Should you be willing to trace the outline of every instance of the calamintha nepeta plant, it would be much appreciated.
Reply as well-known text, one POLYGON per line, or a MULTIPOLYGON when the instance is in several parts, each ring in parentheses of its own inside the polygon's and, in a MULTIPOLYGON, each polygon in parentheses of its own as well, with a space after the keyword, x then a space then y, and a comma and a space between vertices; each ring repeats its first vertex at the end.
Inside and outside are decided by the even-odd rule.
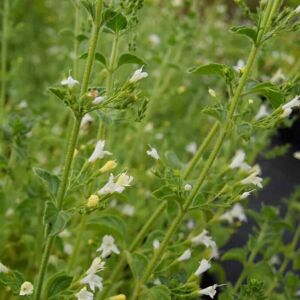
MULTIPOLYGON (((300 107, 298 68, 285 75, 280 69, 270 77, 269 55, 282 33, 294 35, 299 27, 299 6, 295 8, 283 4, 280 0, 260 1, 255 10, 248 7, 244 0, 237 1, 237 19, 247 25, 233 26, 230 33, 221 31, 225 21, 214 22, 219 15, 225 15, 225 5, 217 4, 208 9, 196 1, 153 1, 131 0, 110 1, 76 0, 62 4, 74 10, 70 49, 64 52, 70 64, 64 66, 63 77, 48 89, 47 97, 61 101, 49 107, 47 122, 43 120, 43 110, 26 114, 27 102, 23 101, 14 109, 13 81, 6 79, 21 71, 9 70, 8 44, 12 42, 10 31, 19 2, 3 2, 1 46, 1 119, 2 132, 1 161, 1 199, 3 203, 1 227, 3 231, 0 271, 1 299, 16 299, 21 296, 36 300, 45 299, 114 300, 133 299, 197 299, 204 296, 225 299, 296 299, 300 289, 300 282, 293 271, 299 269, 298 246, 300 233, 297 215, 299 211, 299 192, 297 188, 287 203, 284 217, 275 206, 263 206, 259 213, 245 208, 249 197, 264 186, 261 167, 254 163, 259 153, 268 146, 271 136, 279 125, 291 125, 293 109, 300 107), (251 218, 257 225, 244 248, 221 249, 241 224, 251 218), (235 284, 226 281, 221 261, 236 260, 244 267, 235 284), (238 42, 246 38, 244 55, 249 52, 245 62, 233 50, 234 68, 225 54, 232 53, 232 43, 226 41, 233 32, 238 42), (213 49, 222 62, 214 63, 207 62, 213 49), (208 286, 202 282, 208 272, 214 276, 214 282, 208 286), (199 55, 199 51, 206 54, 195 67, 190 67, 199 55), (145 54, 143 59, 136 53, 140 43, 145 54), (161 32, 153 33, 155 23, 161 26, 161 32), (292 239, 286 244, 286 232, 292 233, 292 239), (222 49, 213 43, 222 38, 222 49), (164 18, 156 20, 158 10, 164 18), (171 149, 182 153, 179 158, 171 149), (61 112, 63 106, 67 108, 66 114, 61 112), (62 165, 56 165, 63 156, 62 165), (200 139, 200 146, 194 141, 200 139)), ((272 149, 270 156, 284 153, 286 148, 272 149)), ((293 41, 285 47, 293 50, 293 41)))

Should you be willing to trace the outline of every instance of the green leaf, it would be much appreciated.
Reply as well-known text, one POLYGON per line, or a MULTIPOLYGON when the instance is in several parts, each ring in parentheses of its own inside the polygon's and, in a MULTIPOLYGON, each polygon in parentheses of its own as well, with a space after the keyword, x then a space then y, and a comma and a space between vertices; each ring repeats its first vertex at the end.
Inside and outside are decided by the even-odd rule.
POLYGON ((263 82, 265 83, 261 83, 257 84, 249 89, 244 93, 249 94, 261 94, 267 97, 274 109, 278 107, 282 104, 284 103, 285 97, 284 95, 279 88, 279 87, 274 84, 270 82, 263 82))
POLYGON ((225 120, 226 116, 226 111, 222 105, 221 104, 217 104, 212 106, 207 106, 202 109, 201 112, 205 114, 209 115, 219 121, 222 122, 225 120))
POLYGON ((189 68, 187 72, 192 73, 199 75, 213 75, 218 76, 223 78, 227 81, 225 82, 232 81, 235 75, 234 74, 234 70, 230 67, 224 64, 220 64, 212 63, 213 64, 209 64, 202 66, 197 66, 189 68))
POLYGON ((139 253, 135 253, 131 254, 130 253, 126 251, 125 253, 128 264, 130 268, 135 279, 140 279, 143 275, 145 269, 146 269, 148 262, 148 260, 146 256, 139 253))
POLYGON ((95 19, 95 2, 94 2, 90 0, 81 0, 81 3, 84 7, 90 16, 91 16, 94 21, 95 19))
POLYGON ((117 67, 119 67, 125 64, 131 64, 144 65, 146 64, 144 60, 141 58, 137 56, 130 53, 123 53, 119 58, 117 67))
POLYGON ((160 286, 151 287, 153 288, 149 289, 149 293, 151 298, 149 299, 156 300, 171 300, 171 295, 170 291, 167 286, 163 285, 158 285, 160 286))
POLYGON ((67 224, 71 218, 72 214, 70 211, 59 211, 57 215, 54 223, 51 229, 50 236, 54 236, 64 230, 67 225, 67 224))
POLYGON ((106 66, 107 64, 106 58, 105 57, 102 53, 98 52, 96 52, 95 56, 95 60, 101 63, 106 66))
MULTIPOLYGON (((106 66, 107 62, 105 57, 102 53, 98 52, 96 52, 95 55, 95 60, 101 63, 106 66)), ((80 59, 87 59, 88 55, 88 52, 86 52, 82 54, 77 58, 80 59)))
POLYGON ((52 174, 45 170, 40 168, 33 168, 34 173, 47 185, 48 189, 48 190, 53 197, 55 197, 58 191, 59 186, 60 184, 60 180, 57 176, 52 174))
POLYGON ((246 36, 248 38, 255 44, 256 43, 257 35, 257 30, 258 29, 245 26, 235 26, 230 28, 230 32, 235 33, 246 36))
POLYGON ((232 248, 223 255, 222 258, 223 261, 230 260, 238 261, 242 263, 244 263, 246 261, 246 257, 247 253, 246 253, 245 249, 241 248, 232 248))
POLYGON ((116 216, 108 214, 102 214, 104 215, 92 216, 88 222, 88 228, 92 229, 97 230, 97 234, 111 234, 115 236, 116 234, 120 239, 125 239, 127 234, 127 230, 126 225, 123 220, 116 216))
POLYGON ((57 209, 52 201, 47 201, 45 207, 45 209, 43 218, 44 224, 53 225, 55 222, 58 214, 58 210, 57 209))
POLYGON ((122 30, 126 29, 127 25, 127 20, 125 16, 123 14, 119 13, 115 13, 115 15, 106 22, 106 27, 110 29, 114 32, 119 32, 122 30))
POLYGON ((49 279, 47 287, 47 292, 48 298, 50 297, 53 299, 57 299, 56 297, 67 289, 71 284, 74 277, 66 275, 64 272, 60 272, 60 273, 55 274, 49 279), (56 296, 55 297, 55 298, 52 297, 56 296))
POLYGON ((64 89, 58 88, 52 88, 52 87, 48 89, 51 93, 55 95, 58 99, 63 100, 66 98, 66 91, 64 89))

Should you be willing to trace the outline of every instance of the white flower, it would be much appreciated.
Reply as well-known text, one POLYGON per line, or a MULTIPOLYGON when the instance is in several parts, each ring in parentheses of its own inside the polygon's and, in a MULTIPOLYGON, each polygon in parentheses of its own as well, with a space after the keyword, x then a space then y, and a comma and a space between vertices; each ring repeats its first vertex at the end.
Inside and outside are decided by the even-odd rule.
POLYGON ((206 295, 210 297, 212 300, 216 294, 216 288, 219 286, 216 284, 213 285, 208 287, 204 289, 202 289, 199 291, 199 295, 206 295))
POLYGON ((94 298, 94 296, 92 292, 87 291, 86 287, 83 288, 75 295, 77 299, 78 300, 93 300, 94 298))
POLYGON ((149 132, 153 131, 154 127, 153 123, 151 122, 150 122, 146 124, 144 128, 145 132, 149 132))
POLYGON ((235 156, 233 158, 231 163, 229 167, 232 169, 239 168, 245 171, 249 171, 251 168, 248 164, 244 162, 246 153, 243 150, 239 149, 238 151, 237 149, 235 156))
POLYGON ((59 233, 58 236, 61 238, 69 238, 71 236, 71 232, 67 229, 65 229, 59 233))
POLYGON ((214 90, 210 88, 209 87, 208 92, 212 97, 216 98, 216 94, 215 90, 214 90))
POLYGON ((211 257, 217 258, 219 255, 217 246, 216 242, 212 239, 212 237, 208 235, 208 231, 204 229, 199 235, 192 238, 191 240, 194 245, 198 245, 202 244, 206 247, 208 248, 209 246, 212 250, 211 257))
POLYGON ((101 292, 103 289, 103 285, 102 281, 103 281, 102 277, 99 276, 95 274, 89 274, 83 278, 80 282, 82 284, 88 284, 90 288, 93 292, 95 292, 95 288, 98 288, 101 292))
POLYGON ((242 71, 243 71, 243 70, 245 66, 245 61, 241 59, 239 59, 237 63, 238 64, 233 67, 237 72, 242 71))
POLYGON ((20 288, 20 290, 19 295, 21 296, 25 296, 33 294, 34 287, 33 286, 31 282, 26 281, 24 282, 23 282, 20 288))
POLYGON ((286 77, 282 71, 282 69, 278 69, 275 74, 274 74, 270 80, 271 82, 276 83, 277 83, 286 79, 286 77))
POLYGON ((87 275, 96 274, 96 273, 101 271, 104 270, 105 262, 99 257, 95 257, 90 267, 87 271, 86 273, 87 275))
POLYGON ((129 204, 125 204, 121 209, 121 212, 125 215, 130 217, 134 216, 135 212, 135 210, 134 206, 133 206, 129 204))
POLYGON ((120 252, 115 243, 115 242, 114 238, 110 235, 105 235, 103 238, 101 246, 95 251, 100 252, 102 252, 101 256, 102 258, 106 258, 108 256, 112 253, 114 253, 118 255, 120 254, 120 252))
POLYGON ((258 171, 255 171, 252 173, 247 177, 245 178, 241 181, 241 184, 245 185, 252 184, 259 187, 260 188, 264 187, 262 185, 262 183, 263 179, 257 175, 259 174, 258 171))
POLYGON ((247 218, 244 212, 244 211, 243 207, 239 204, 237 202, 232 208, 232 209, 226 212, 221 216, 221 220, 225 220, 229 222, 228 223, 232 224, 234 223, 234 219, 237 219, 242 222, 246 222, 247 220, 247 218))
POLYGON ((155 160, 159 160, 160 158, 160 157, 156 149, 157 148, 154 148, 150 146, 150 150, 148 150, 146 151, 147 155, 148 155, 155 159, 155 160))
POLYGON ((287 117, 292 113, 292 109, 295 107, 299 107, 300 105, 300 96, 298 95, 296 96, 290 101, 282 106, 283 112, 281 116, 282 118, 287 117))
POLYGON ((240 197, 240 200, 247 199, 245 198, 249 197, 252 192, 253 191, 248 191, 244 192, 240 197))
POLYGON ((131 182, 133 181, 133 177, 126 174, 127 173, 122 173, 114 183, 115 178, 113 174, 110 174, 109 180, 105 185, 105 186, 100 189, 98 193, 99 195, 103 195, 115 193, 121 193, 124 191, 126 187, 130 186, 131 182))
POLYGON ((255 118, 255 120, 258 120, 263 118, 267 116, 269 116, 269 112, 268 111, 266 105, 262 104, 259 109, 259 110, 256 115, 255 118))
POLYGON ((22 100, 18 105, 17 107, 20 109, 26 109, 28 106, 28 104, 26 100, 22 100))
POLYGON ((61 81, 61 83, 64 87, 65 85, 68 86, 69 89, 73 88, 76 84, 80 84, 78 83, 80 82, 72 78, 72 76, 68 76, 68 78, 64 80, 61 81))
POLYGON ((193 219, 189 219, 187 223, 187 227, 190 231, 191 230, 195 228, 195 220, 193 219))
POLYGON ((295 10, 295 11, 298 15, 300 12, 300 6, 299 4, 295 10))
POLYGON ((197 144, 194 142, 189 143, 187 146, 186 144, 185 150, 190 153, 193 154, 195 154, 197 150, 197 144))
POLYGON ((182 255, 177 258, 178 261, 186 261, 190 259, 191 257, 191 249, 188 249, 184 251, 182 255))
POLYGON ((5 273, 5 274, 9 272, 9 268, 5 266, 5 265, 0 262, 0 273, 5 273))
POLYGON ((148 73, 147 72, 143 72, 143 67, 139 69, 135 71, 135 72, 132 77, 131 77, 129 81, 130 83, 134 83, 144 78, 148 77, 148 73))
POLYGON ((153 46, 158 46, 161 42, 161 41, 160 37, 156 34, 150 34, 149 36, 149 40, 153 46))
POLYGON ((175 7, 179 7, 183 5, 183 0, 173 0, 172 3, 173 6, 175 7))
POLYGON ((113 154, 108 151, 105 151, 104 148, 105 144, 105 140, 99 140, 96 144, 95 148, 91 156, 89 157, 88 162, 94 162, 98 159, 102 159, 105 155, 109 155, 113 154))
POLYGON ((67 255, 71 255, 73 252, 73 247, 70 243, 66 243, 65 245, 64 243, 64 251, 67 255))
POLYGON ((296 151, 298 152, 294 152, 293 157, 296 159, 300 160, 300 151, 296 151))
POLYGON ((159 240, 155 239, 154 241, 153 239, 153 247, 154 249, 158 249, 160 246, 160 244, 159 240))
POLYGON ((92 102, 92 104, 96 105, 102 103, 105 99, 105 97, 103 96, 98 96, 97 98, 96 96, 92 102))
POLYGON ((161 285, 161 282, 159 278, 157 278, 153 281, 154 285, 161 285))
POLYGON ((184 189, 186 191, 191 191, 192 187, 193 186, 189 184, 185 184, 184 189))
POLYGON ((211 264, 206 259, 202 259, 200 262, 200 264, 198 268, 195 272, 194 274, 197 276, 199 276, 203 273, 207 271, 211 266, 211 264))

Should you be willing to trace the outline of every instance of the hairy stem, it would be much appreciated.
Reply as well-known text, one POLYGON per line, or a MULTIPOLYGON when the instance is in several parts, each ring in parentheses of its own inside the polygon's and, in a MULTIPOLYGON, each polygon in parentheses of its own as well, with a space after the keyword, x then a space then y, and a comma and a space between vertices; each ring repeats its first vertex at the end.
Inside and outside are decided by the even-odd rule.
POLYGON ((247 64, 244 72, 240 80, 234 95, 230 102, 230 104, 225 123, 221 131, 214 147, 208 159, 205 164, 199 177, 190 195, 186 200, 182 208, 178 213, 168 230, 160 246, 157 250, 148 264, 143 276, 140 281, 136 285, 133 294, 132 300, 138 299, 141 287, 146 283, 152 274, 166 249, 173 235, 177 229, 189 208, 193 200, 198 193, 209 172, 210 169, 219 153, 226 136, 229 132, 232 125, 235 110, 248 78, 256 57, 261 40, 267 30, 272 18, 272 14, 276 11, 271 9, 280 1, 276 0, 273 3, 269 1, 263 15, 262 26, 259 31, 256 45, 253 45, 247 61, 247 64))

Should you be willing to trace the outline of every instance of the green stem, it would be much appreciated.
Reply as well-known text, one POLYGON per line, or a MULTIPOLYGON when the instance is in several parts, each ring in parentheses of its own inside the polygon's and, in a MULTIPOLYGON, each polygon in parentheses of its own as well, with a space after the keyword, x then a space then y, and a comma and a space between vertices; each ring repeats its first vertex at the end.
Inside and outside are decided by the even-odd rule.
MULTIPOLYGON (((115 32, 113 42, 110 59, 108 68, 107 69, 106 88, 106 93, 107 97, 111 96, 113 89, 113 78, 115 70, 116 61, 118 52, 119 44, 119 32, 115 32)), ((98 139, 105 138, 105 134, 106 128, 104 121, 100 122, 97 135, 98 139)))
POLYGON ((2 43, 1 52, 1 87, 0 102, 0 106, 1 116, 4 110, 6 94, 7 82, 7 58, 8 38, 8 26, 9 6, 9 0, 4 0, 3 5, 2 26, 2 40, 1 45, 2 43))
MULTIPOLYGON (((136 237, 133 241, 128 250, 130 252, 132 252, 136 250, 136 249, 140 244, 141 243, 151 227, 157 220, 161 214, 165 209, 167 205, 167 204, 166 200, 160 204, 152 215, 144 225, 136 237)), ((126 258, 123 254, 122 256, 115 268, 109 279, 109 284, 111 284, 115 283, 123 268, 125 267, 126 263, 126 258)), ((102 300, 106 297, 110 290, 110 286, 109 286, 105 288, 105 289, 102 293, 99 299, 100 300, 102 300)))
POLYGON ((253 45, 247 61, 247 65, 238 85, 234 96, 231 100, 226 120, 213 149, 190 195, 186 200, 183 206, 169 228, 161 244, 148 264, 143 276, 140 281, 136 285, 133 294, 132 300, 138 299, 141 287, 146 283, 155 269, 158 262, 161 258, 169 242, 188 210, 193 200, 198 193, 207 176, 210 169, 219 153, 224 140, 232 125, 234 113, 248 78, 256 57, 261 40, 265 33, 272 18, 271 14, 273 5, 275 5, 280 0, 275 0, 274 4, 270 1, 269 1, 263 17, 262 28, 259 32, 258 37, 257 44, 253 45))
MULTIPOLYGON (((71 134, 69 138, 67 150, 62 178, 59 188, 57 199, 57 204, 58 210, 62 209, 66 191, 69 180, 69 175, 71 167, 73 161, 74 153, 79 133, 81 120, 82 116, 75 116, 73 127, 71 134)), ((88 57, 83 77, 81 89, 81 96, 87 91, 90 78, 94 62, 95 53, 98 39, 98 36, 101 24, 102 16, 103 0, 98 0, 97 4, 95 21, 93 27, 93 32, 91 37, 89 50, 88 57)), ((41 264, 37 281, 37 286, 34 298, 36 300, 40 300, 42 292, 43 284, 48 264, 49 257, 51 252, 51 249, 55 239, 55 236, 51 236, 48 234, 42 258, 42 262, 41 264)), ((49 233, 49 229, 45 232, 49 233)))
POLYGON ((78 59, 80 47, 80 43, 77 37, 79 37, 78 36, 80 32, 80 18, 81 20, 80 7, 78 1, 76 1, 74 2, 75 10, 75 14, 74 33, 75 38, 74 41, 74 53, 73 70, 73 74, 75 78, 78 78, 79 74, 78 73, 78 59))
POLYGON ((211 129, 209 133, 204 140, 201 145, 198 149, 196 153, 190 162, 188 166, 183 175, 183 178, 186 180, 188 178, 192 171, 198 163, 204 152, 207 148, 212 139, 215 135, 217 131, 219 126, 218 122, 217 121, 211 129))

